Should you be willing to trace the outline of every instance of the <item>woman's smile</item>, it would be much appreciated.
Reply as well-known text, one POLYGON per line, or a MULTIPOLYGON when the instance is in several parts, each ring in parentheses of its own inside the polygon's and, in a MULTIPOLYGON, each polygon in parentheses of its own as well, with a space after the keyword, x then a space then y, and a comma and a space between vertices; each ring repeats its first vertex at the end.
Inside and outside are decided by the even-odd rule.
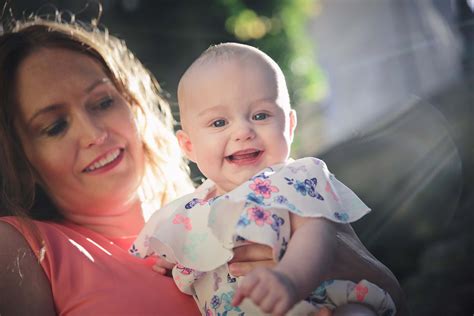
POLYGON ((105 154, 100 157, 96 159, 87 167, 82 171, 86 173, 91 173, 95 174, 105 172, 112 169, 116 166, 122 161, 124 150, 123 148, 119 148, 105 154))

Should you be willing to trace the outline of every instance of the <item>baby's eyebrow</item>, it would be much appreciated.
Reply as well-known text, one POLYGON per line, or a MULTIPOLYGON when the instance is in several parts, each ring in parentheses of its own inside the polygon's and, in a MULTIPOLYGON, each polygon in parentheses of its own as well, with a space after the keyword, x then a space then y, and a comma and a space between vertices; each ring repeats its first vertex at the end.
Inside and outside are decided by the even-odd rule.
POLYGON ((205 109, 201 111, 196 115, 199 117, 200 117, 211 114, 215 112, 222 111, 226 107, 222 105, 217 105, 205 109))
POLYGON ((272 97, 274 96, 270 97, 266 97, 262 98, 252 101, 251 105, 253 106, 254 105, 264 103, 268 103, 275 104, 276 100, 276 97, 272 97))

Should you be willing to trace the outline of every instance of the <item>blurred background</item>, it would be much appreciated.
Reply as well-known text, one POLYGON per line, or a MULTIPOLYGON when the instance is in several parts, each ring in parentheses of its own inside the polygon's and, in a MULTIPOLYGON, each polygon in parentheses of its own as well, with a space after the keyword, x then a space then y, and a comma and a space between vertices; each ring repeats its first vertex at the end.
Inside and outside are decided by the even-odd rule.
MULTIPOLYGON (((286 75, 294 107, 298 112, 297 136, 293 149, 293 157, 312 156, 323 158, 336 176, 354 190, 372 208, 372 212, 354 225, 361 239, 371 252, 394 272, 405 291, 412 315, 474 315, 474 140, 474 88, 474 0, 157 0, 101 0, 103 13, 99 21, 113 34, 125 40, 133 52, 156 76, 171 103, 176 107, 176 88, 180 76, 195 58, 210 45, 226 41, 242 42, 259 47, 278 62, 286 75)), ((97 1, 65 0, 60 1, 10 0, 15 17, 32 14, 54 14, 57 8, 66 20, 73 15, 79 20, 90 21, 99 17, 97 1)))

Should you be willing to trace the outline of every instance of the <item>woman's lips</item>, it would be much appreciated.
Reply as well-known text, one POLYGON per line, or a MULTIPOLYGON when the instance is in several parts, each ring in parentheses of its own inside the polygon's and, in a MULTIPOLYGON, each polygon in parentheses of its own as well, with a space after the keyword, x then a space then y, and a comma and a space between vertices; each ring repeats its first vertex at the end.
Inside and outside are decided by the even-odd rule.
POLYGON ((124 150, 122 148, 118 148, 118 149, 111 151, 103 156, 103 157, 97 159, 92 163, 90 165, 83 169, 83 172, 88 173, 100 171, 106 171, 111 169, 117 165, 121 160, 123 156, 123 152, 124 150))

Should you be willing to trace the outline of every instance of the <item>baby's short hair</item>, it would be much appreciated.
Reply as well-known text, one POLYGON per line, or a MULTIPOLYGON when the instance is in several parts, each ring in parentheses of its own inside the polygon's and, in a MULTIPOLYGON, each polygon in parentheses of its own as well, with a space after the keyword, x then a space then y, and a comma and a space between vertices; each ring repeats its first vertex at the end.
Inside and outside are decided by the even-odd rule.
POLYGON ((284 88, 283 92, 288 100, 288 105, 290 102, 285 77, 279 65, 268 55, 259 49, 249 45, 232 42, 227 42, 214 45, 211 46, 202 53, 188 68, 183 75, 178 86, 178 100, 179 98, 179 92, 182 88, 181 84, 184 77, 195 68, 205 64, 223 61, 228 61, 234 59, 244 61, 248 58, 256 57, 267 63, 274 70, 277 75, 278 80, 284 88))
POLYGON ((208 62, 213 62, 221 60, 227 60, 231 59, 236 58, 240 60, 244 60, 248 57, 253 56, 258 56, 270 63, 274 67, 280 71, 281 70, 277 63, 269 56, 258 48, 249 45, 232 42, 225 42, 227 43, 222 43, 211 46, 202 53, 193 63, 190 68, 196 65, 204 64, 208 62))

